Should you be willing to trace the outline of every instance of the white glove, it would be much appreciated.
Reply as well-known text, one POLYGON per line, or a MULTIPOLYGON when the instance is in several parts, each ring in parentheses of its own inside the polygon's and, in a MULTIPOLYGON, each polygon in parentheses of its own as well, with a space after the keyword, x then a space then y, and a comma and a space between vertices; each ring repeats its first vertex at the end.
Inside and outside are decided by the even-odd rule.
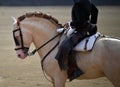
POLYGON ((73 33, 75 29, 72 29, 71 26, 67 33, 67 37, 68 37, 73 33))
POLYGON ((62 28, 58 28, 57 31, 59 33, 61 33, 66 29, 62 28))

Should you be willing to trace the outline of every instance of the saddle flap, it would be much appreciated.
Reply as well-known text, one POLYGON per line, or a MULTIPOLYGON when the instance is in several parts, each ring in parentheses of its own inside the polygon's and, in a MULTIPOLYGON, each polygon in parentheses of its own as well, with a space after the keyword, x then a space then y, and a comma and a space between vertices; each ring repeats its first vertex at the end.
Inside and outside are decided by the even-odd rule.
POLYGON ((98 31, 97 33, 89 37, 87 37, 84 39, 74 47, 74 50, 77 51, 91 51, 97 39, 100 35, 100 33, 98 31))

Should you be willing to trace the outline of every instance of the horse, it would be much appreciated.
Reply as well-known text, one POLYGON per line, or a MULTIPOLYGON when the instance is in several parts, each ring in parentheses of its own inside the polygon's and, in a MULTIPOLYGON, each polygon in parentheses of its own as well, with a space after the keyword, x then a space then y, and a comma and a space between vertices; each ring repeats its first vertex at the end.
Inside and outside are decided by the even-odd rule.
MULTIPOLYGON (((38 52, 42 62, 42 68, 49 77, 50 77, 54 87, 65 87, 65 84, 68 78, 66 70, 61 71, 61 69, 59 67, 58 62, 55 58, 56 53, 58 52, 59 47, 60 46, 56 44, 59 42, 61 35, 59 35, 56 31, 56 29, 60 28, 61 26, 57 19, 47 14, 40 12, 29 12, 31 13, 27 13, 21 16, 16 19, 14 17, 13 30, 13 36, 15 43, 15 47, 16 53, 19 58, 24 59, 28 56, 28 51, 31 44, 32 43, 36 46, 34 47, 38 49, 36 50, 34 50, 33 54, 36 52, 38 52), (48 51, 50 55, 46 55, 46 54, 48 51), (45 54, 46 56, 45 58, 44 56, 45 54), (49 52, 49 50, 50 50, 52 51, 49 52), (52 37, 55 36, 57 37, 52 37)), ((76 52, 76 59, 78 67, 85 73, 81 75, 81 76, 77 78, 78 80, 87 79, 93 79, 102 77, 106 77, 112 82, 115 87, 120 87, 120 44, 120 40, 115 38, 107 37, 99 37, 96 42, 92 51, 88 52, 76 52)))

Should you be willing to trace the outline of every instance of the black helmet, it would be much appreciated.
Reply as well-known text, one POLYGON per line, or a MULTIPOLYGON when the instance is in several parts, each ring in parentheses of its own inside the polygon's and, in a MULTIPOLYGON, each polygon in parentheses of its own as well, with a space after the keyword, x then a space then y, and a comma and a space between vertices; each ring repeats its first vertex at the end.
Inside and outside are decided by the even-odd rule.
POLYGON ((74 0, 74 3, 84 2, 82 1, 86 2, 90 2, 91 4, 91 0, 74 0))

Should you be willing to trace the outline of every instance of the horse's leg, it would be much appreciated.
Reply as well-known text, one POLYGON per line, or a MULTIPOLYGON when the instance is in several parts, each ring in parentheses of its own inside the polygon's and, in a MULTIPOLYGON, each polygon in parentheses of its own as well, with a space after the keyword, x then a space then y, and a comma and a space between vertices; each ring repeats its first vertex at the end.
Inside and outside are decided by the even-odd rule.
POLYGON ((56 75, 53 79, 53 87, 65 87, 66 79, 67 79, 66 75, 62 74, 60 74, 56 75))
POLYGON ((65 84, 66 80, 57 78, 55 79, 54 80, 53 87, 65 87, 65 84))

